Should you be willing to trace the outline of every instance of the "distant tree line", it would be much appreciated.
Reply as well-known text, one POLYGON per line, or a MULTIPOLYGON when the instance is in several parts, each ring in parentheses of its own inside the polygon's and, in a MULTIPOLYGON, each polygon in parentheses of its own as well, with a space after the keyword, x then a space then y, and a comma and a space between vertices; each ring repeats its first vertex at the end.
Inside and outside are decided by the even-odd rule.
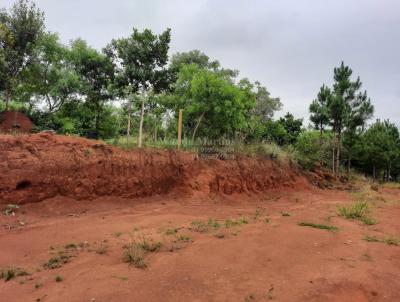
POLYGON ((168 55, 172 32, 168 29, 158 35, 147 29, 140 31, 134 28, 129 36, 111 41, 101 50, 94 49, 81 39, 76 39, 65 45, 60 42, 58 35, 46 29, 44 13, 30 0, 17 0, 10 10, 0 9, 0 82, 1 110, 18 109, 29 115, 39 130, 52 129, 62 134, 83 135, 102 138, 135 137, 139 148, 143 143, 176 138, 178 111, 183 108, 183 139, 193 142, 202 139, 214 140, 222 138, 244 143, 272 142, 296 154, 300 163, 306 167, 325 166, 339 178, 341 168, 346 167, 347 173, 354 167, 377 178, 391 179, 399 175, 400 165, 399 132, 397 127, 389 121, 378 121, 368 127, 368 122, 373 116, 374 108, 359 78, 353 79, 351 69, 343 63, 334 70, 334 83, 332 87, 322 86, 316 98, 309 107, 313 129, 305 129, 302 120, 289 113, 275 120, 274 113, 282 109, 281 99, 270 95, 269 91, 260 83, 241 78, 238 71, 222 67, 220 63, 198 50, 168 55))

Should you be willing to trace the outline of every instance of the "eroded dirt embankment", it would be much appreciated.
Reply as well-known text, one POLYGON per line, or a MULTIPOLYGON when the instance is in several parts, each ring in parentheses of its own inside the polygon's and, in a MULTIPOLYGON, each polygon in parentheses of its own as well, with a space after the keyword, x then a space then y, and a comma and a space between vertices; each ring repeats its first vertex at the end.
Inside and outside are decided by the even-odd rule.
POLYGON ((228 194, 251 192, 262 192, 272 189, 302 187, 307 186, 307 182, 295 167, 282 167, 278 162, 268 159, 261 159, 242 157, 235 160, 199 160, 194 153, 159 150, 145 150, 123 151, 100 142, 79 138, 54 135, 46 133, 18 136, 0 135, 0 204, 10 203, 19 204, 39 201, 59 195, 82 199, 88 199, 106 195, 131 198, 178 192, 193 194, 206 194, 218 192, 228 194))

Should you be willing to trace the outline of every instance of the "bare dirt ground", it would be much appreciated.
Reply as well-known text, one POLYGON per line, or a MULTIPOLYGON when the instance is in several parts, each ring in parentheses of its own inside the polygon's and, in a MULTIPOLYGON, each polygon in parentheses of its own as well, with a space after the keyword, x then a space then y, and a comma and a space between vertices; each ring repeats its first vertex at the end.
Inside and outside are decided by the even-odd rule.
MULTIPOLYGON (((59 192, 39 200, 40 193, 32 190, 43 185, 43 180, 35 183, 35 178, 24 180, 34 170, 15 172, 21 157, 2 154, 8 163, 0 167, 14 172, 16 186, 23 181, 29 181, 30 185, 16 188, 20 206, 13 215, 0 215, 0 268, 19 268, 30 274, 16 277, 6 282, 0 280, 0 301, 66 301, 70 302, 93 301, 270 301, 400 301, 400 247, 388 242, 368 242, 365 238, 400 238, 400 189, 380 187, 379 192, 371 190, 368 183, 359 183, 353 192, 341 190, 323 190, 294 179, 291 173, 285 172, 291 180, 291 185, 276 185, 258 192, 247 190, 225 194, 213 189, 213 181, 206 195, 200 181, 201 193, 188 194, 179 184, 179 190, 140 198, 99 194, 90 198, 63 195, 59 192), (366 200, 371 206, 371 217, 377 220, 377 224, 366 225, 357 220, 348 220, 338 215, 337 206, 353 204, 355 200, 366 200), (148 248, 144 255, 144 267, 139 268, 124 261, 124 254, 129 246, 145 242, 155 249, 148 248), (305 222, 335 226, 339 230, 333 231, 297 225, 301 222, 305 222), (29 196, 22 189, 35 194, 35 203, 29 202, 29 196)), ((2 187, 3 205, 13 196, 11 181, 2 187)), ((221 173, 215 176, 207 169, 210 179, 221 178, 221 173)))

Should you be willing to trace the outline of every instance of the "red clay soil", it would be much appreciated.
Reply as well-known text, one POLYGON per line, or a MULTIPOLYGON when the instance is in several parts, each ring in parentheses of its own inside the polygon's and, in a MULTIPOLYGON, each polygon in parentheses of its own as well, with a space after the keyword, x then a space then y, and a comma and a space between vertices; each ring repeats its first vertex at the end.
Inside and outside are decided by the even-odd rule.
MULTIPOLYGON (((233 161, 201 161, 194 154, 153 150, 125 152, 98 142, 74 138, 42 134, 20 137, 4 136, 0 137, 0 182, 2 203, 20 203, 11 215, 0 215, 0 302, 125 302, 226 301, 253 302, 263 301, 298 302, 400 302, 400 245, 400 195, 400 189, 393 187, 379 188, 379 192, 373 191, 367 182, 357 183, 351 192, 343 190, 323 190, 310 184, 295 167, 285 167, 274 161, 250 158, 243 158, 233 161), (371 205, 369 214, 377 223, 369 226, 357 220, 348 220, 338 215, 337 206, 351 205, 355 200, 365 200, 371 205), (148 248, 143 257, 145 268, 126 263, 126 249, 140 243, 149 246, 158 242, 154 249, 148 248), (333 226, 338 230, 332 231, 299 225, 300 221, 333 226), (5 280, 1 272, 16 271, 16 267, 29 274, 5 280)), ((312 182, 325 177, 318 173, 312 176, 312 182)))
POLYGON ((56 196, 64 196, 80 199, 91 199, 101 196, 117 196, 125 198, 145 197, 157 194, 178 193, 205 195, 218 192, 228 194, 265 192, 272 189, 283 188, 300 189, 307 186, 307 182, 295 167, 284 167, 274 160, 243 157, 233 160, 199 160, 195 154, 185 152, 150 150, 123 151, 100 142, 81 138, 54 135, 47 133, 17 136, 0 135, 0 204, 12 203, 21 204, 41 201, 56 196))
POLYGON ((16 111, 5 111, 0 113, 0 133, 2 132, 25 133, 29 133, 33 130, 34 125, 30 119, 24 114, 20 112, 16 111))

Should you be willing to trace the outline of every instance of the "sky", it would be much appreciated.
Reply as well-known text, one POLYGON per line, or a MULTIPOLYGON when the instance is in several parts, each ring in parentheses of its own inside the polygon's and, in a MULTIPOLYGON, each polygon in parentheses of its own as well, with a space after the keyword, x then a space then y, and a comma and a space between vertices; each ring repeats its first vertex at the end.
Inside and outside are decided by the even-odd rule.
MULTIPOLYGON (((159 34, 167 28, 172 30, 171 53, 200 49, 212 59, 218 59, 224 67, 240 70, 240 76, 259 81, 276 97, 280 97, 284 107, 278 116, 288 111, 308 122, 308 106, 316 96, 322 84, 332 85, 333 69, 343 61, 353 69, 354 76, 359 76, 375 107, 375 118, 390 119, 400 126, 400 1, 394 0, 193 0, 36 0, 37 5, 45 12, 47 29, 59 33, 61 40, 66 43, 78 37, 85 39, 93 47, 101 49, 114 38, 124 37, 130 34, 133 28, 149 28, 159 34)), ((0 7, 11 7, 13 0, 0 0, 0 7)))

